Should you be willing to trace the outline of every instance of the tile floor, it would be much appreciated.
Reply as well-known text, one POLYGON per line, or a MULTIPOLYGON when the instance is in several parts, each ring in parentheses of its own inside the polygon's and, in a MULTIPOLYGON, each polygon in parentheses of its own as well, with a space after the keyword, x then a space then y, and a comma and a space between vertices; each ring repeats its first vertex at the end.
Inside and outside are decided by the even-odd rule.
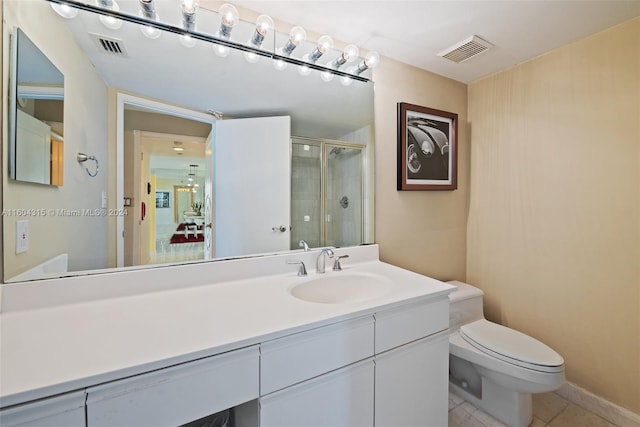
MULTIPOLYGON (((533 410, 534 418, 529 427, 616 427, 616 425, 574 404, 555 393, 534 394, 533 403, 533 410)), ((449 427, 505 427, 505 425, 459 397, 449 393, 449 427)))

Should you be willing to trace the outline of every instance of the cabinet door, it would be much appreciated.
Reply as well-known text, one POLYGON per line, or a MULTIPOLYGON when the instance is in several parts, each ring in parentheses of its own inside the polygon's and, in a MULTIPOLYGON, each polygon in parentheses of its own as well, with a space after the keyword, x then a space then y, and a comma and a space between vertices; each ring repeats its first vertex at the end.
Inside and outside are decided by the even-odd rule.
POLYGON ((306 427, 315 426, 350 427, 373 426, 374 406, 374 362, 369 359, 271 394, 261 399, 261 427, 273 426, 282 427, 306 427))
POLYGON ((448 392, 448 332, 443 332, 414 342, 376 356, 375 404, 375 427, 391 426, 395 427, 412 426, 432 427, 447 426, 448 420, 448 392))
POLYGON ((85 391, 71 393, 44 399, 30 403, 28 403, 0 411, 0 426, 5 427, 57 427, 61 426, 70 427, 85 427, 85 391))

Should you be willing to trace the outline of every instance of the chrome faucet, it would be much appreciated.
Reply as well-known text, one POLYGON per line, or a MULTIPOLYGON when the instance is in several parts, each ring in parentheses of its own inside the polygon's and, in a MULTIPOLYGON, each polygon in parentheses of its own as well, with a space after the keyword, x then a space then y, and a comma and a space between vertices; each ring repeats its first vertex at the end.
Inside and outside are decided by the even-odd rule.
POLYGON ((299 247, 304 248, 304 252, 308 252, 309 251, 309 247, 306 241, 304 240, 300 240, 299 243, 299 247))
POLYGON ((333 258, 334 254, 333 250, 330 248, 323 248, 318 256, 317 261, 317 266, 316 264, 317 269, 317 273, 325 273, 325 253, 329 258, 333 258))

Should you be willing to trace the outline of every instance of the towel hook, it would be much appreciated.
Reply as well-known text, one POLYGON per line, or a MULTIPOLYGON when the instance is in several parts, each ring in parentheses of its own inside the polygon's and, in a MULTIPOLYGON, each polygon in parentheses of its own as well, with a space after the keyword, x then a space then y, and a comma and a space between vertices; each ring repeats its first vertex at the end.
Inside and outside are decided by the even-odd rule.
POLYGON ((95 163, 95 173, 92 174, 86 166, 85 169, 87 173, 90 177, 96 177, 98 173, 99 169, 99 165, 98 161, 96 157, 92 155, 90 156, 84 153, 78 153, 77 155, 77 159, 78 163, 82 163, 87 161, 88 160, 93 160, 95 163))

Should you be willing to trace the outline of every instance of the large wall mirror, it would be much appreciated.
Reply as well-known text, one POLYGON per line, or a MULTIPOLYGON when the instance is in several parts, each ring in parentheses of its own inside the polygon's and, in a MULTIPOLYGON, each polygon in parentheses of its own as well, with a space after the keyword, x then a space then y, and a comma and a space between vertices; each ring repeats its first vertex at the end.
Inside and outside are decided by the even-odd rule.
MULTIPOLYGON (((71 2, 63 6, 43 0, 4 0, 4 44, 7 52, 11 33, 23 33, 64 78, 63 124, 54 132, 65 140, 61 162, 64 185, 38 185, 11 179, 7 160, 3 166, 4 282, 12 282, 197 261, 298 250, 302 238, 311 246, 347 246, 373 242, 373 86, 368 69, 355 78, 302 67, 298 60, 315 49, 317 38, 298 43, 289 63, 277 63, 269 56, 287 44, 289 33, 268 32, 258 52, 212 42, 222 21, 217 11, 198 9, 194 38, 180 34, 184 21, 178 1, 154 0, 157 25, 144 25, 139 1, 118 1, 121 15, 101 15, 93 2, 71 2)), ((245 45, 255 35, 256 23, 240 20, 234 27, 229 40, 245 45)), ((328 49, 318 63, 325 64, 342 54, 339 49, 328 49)), ((8 94, 11 82, 5 76, 3 93, 8 94)), ((9 152, 10 138, 5 136, 4 151, 9 152)), ((5 54, 4 67, 9 67, 12 59, 5 54)))

